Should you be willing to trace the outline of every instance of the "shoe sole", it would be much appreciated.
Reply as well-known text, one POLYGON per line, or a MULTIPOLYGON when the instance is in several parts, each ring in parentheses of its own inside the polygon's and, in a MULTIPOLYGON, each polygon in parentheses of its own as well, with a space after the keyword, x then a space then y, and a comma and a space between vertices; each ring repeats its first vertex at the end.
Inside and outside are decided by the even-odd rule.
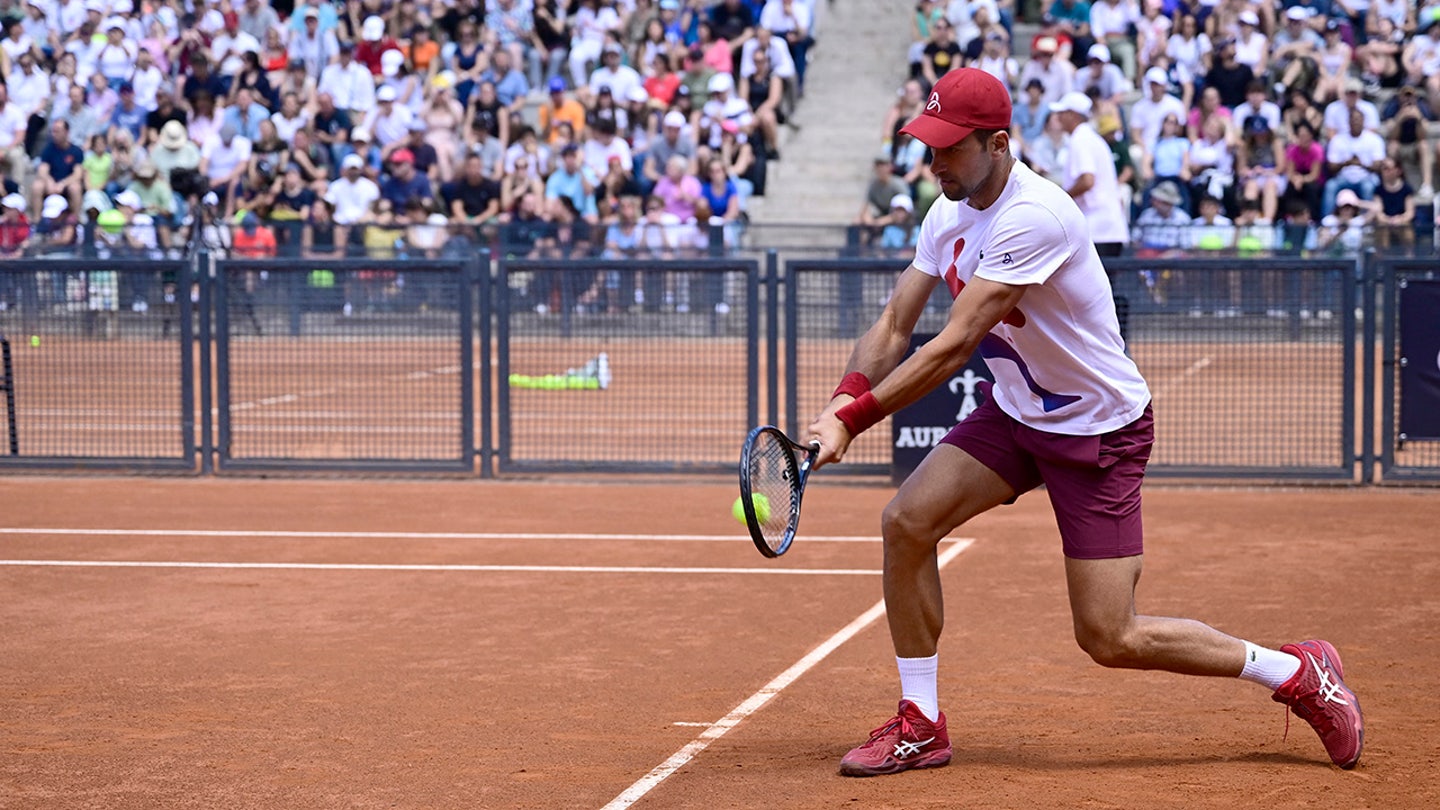
POLYGON ((892 774, 910 770, 944 767, 950 763, 953 754, 949 749, 932 753, 914 760, 894 761, 890 766, 878 768, 860 764, 842 762, 839 771, 841 775, 851 777, 867 777, 892 774))

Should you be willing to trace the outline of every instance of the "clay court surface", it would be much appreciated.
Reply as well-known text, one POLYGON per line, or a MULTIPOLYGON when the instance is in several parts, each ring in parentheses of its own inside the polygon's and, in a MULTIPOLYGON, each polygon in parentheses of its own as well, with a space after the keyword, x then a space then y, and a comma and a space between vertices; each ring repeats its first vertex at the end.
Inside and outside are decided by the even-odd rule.
POLYGON ((1337 644, 1367 715, 1367 751, 1355 772, 1332 768, 1310 728, 1293 721, 1254 684, 1098 669, 1073 645, 1056 534, 1043 493, 979 519, 942 547, 948 628, 941 649, 941 697, 956 748, 951 767, 863 781, 836 776, 838 758, 892 712, 899 689, 879 601, 877 514, 892 490, 821 476, 808 491, 801 539, 782 561, 763 560, 728 515, 732 482, 374 481, 0 477, 0 806, 8 808, 322 808, 881 807, 1050 808, 1249 807, 1432 808, 1440 804, 1440 569, 1434 553, 1440 498, 1433 490, 1218 490, 1155 486, 1147 490, 1148 561, 1138 600, 1142 612, 1189 615, 1269 645, 1321 635, 1337 644))

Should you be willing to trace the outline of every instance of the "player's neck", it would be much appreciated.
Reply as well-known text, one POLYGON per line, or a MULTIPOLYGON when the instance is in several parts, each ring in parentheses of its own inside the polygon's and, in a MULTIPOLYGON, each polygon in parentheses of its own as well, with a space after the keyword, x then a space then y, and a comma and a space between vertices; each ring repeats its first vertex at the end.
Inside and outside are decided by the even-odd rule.
POLYGON ((999 162, 980 188, 966 199, 966 204, 977 210, 985 210, 993 204, 1003 192, 1007 184, 1016 159, 1008 154, 1005 159, 999 162))

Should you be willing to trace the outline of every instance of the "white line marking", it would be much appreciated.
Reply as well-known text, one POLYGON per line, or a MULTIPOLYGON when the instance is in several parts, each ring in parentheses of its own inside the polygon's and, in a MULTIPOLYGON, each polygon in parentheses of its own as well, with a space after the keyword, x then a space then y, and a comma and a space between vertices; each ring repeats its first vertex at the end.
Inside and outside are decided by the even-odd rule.
POLYGON ((1163 393, 1174 385, 1188 379, 1211 365, 1213 358, 1207 355, 1195 361, 1176 377, 1154 387, 1151 398, 1158 398, 1163 393))
MULTIPOLYGON (((508 533, 321 531, 145 529, 75 528, 24 528, 0 527, 0 535, 33 536, 166 537, 321 539, 483 540, 639 541, 684 542, 750 542, 750 538, 743 535, 712 535, 690 534, 663 535, 586 533, 508 533)), ((882 540, 877 536, 807 536, 802 539, 802 543, 876 543, 882 540)), ((941 542, 964 542, 968 539, 941 542)))
POLYGON ((707 722, 676 721, 672 724, 676 726, 693 727, 701 727, 708 728, 714 724, 707 722))
MULTIPOLYGON (((885 612, 885 605, 882 599, 774 679, 733 709, 730 713, 711 726, 604 806, 601 810, 623 810, 633 805, 648 792, 677 771, 712 743, 762 707, 772 698, 839 647, 865 629, 885 612)), ((957 542, 938 557, 940 569, 973 544, 973 540, 966 539, 957 542)))
POLYGON ((0 560, 0 567, 81 567, 181 569, 367 571, 440 572, 543 572, 566 573, 653 573, 676 574, 736 574, 876 576, 882 574, 881 570, 861 569, 817 569, 593 566, 398 564, 282 563, 256 562, 136 561, 52 560, 0 560))

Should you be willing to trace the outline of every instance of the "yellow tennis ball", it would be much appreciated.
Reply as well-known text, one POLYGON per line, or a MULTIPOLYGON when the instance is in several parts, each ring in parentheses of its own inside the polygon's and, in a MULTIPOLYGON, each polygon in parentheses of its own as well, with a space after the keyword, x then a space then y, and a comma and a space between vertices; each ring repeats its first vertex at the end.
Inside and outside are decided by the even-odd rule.
POLYGON ((30 343, 31 347, 38 348, 41 343, 41 338, 37 335, 32 335, 30 338, 30 343))
MULTIPOLYGON (((757 521, 763 524, 769 521, 771 513, 770 504, 767 496, 759 493, 752 493, 752 503, 757 521)), ((743 501, 743 497, 737 497, 732 506, 732 514, 739 523, 745 523, 746 519, 743 501)))

